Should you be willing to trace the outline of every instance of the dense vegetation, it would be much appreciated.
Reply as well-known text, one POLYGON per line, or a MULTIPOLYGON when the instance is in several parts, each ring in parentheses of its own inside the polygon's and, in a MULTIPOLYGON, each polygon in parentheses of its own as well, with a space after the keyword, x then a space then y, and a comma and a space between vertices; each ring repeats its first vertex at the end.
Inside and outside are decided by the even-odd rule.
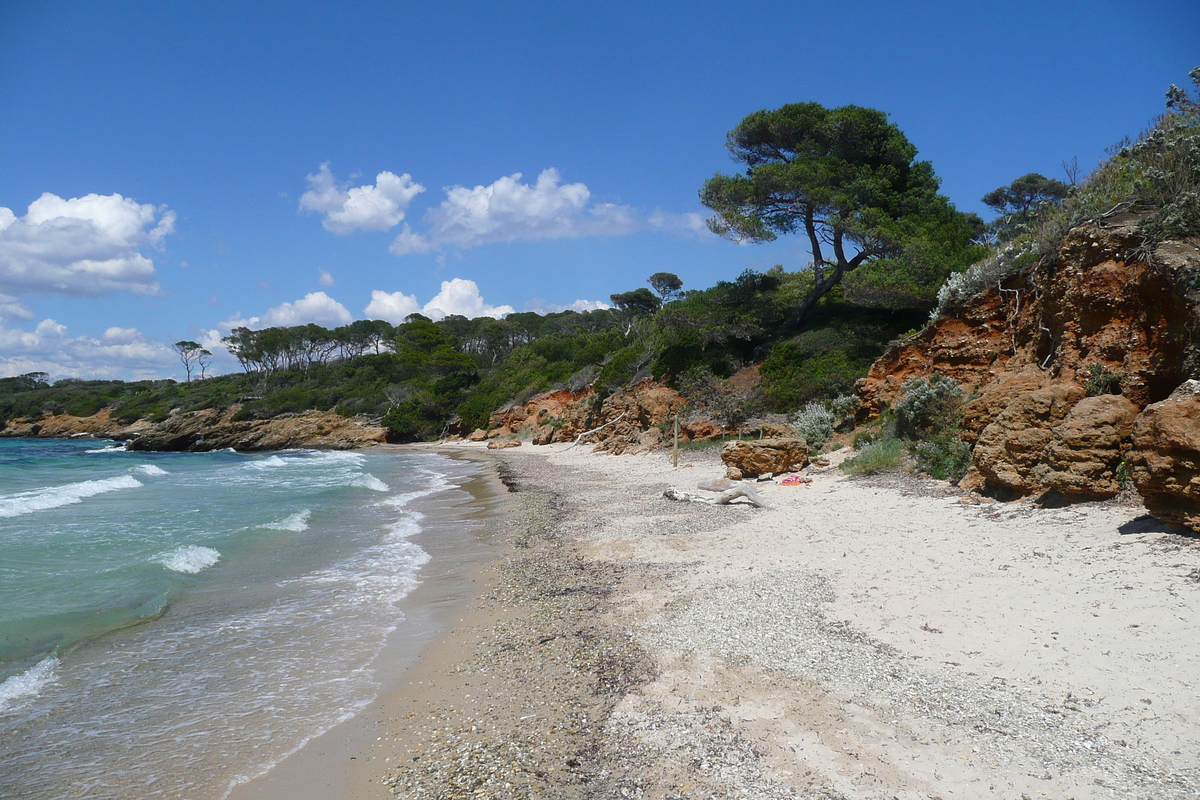
MULTIPOLYGON (((826 438, 852 408, 845 397, 890 341, 921 326, 928 312, 943 313, 1012 270, 1023 269, 1053 251, 1067 229, 1083 220, 1130 209, 1141 213, 1148 240, 1200 234, 1200 103, 1172 86, 1166 115, 1135 142, 1125 142, 1107 162, 1076 187, 1031 172, 983 198, 999 215, 990 223, 957 212, 941 194, 929 163, 915 161, 915 147, 877 110, 800 104, 750 115, 729 134, 728 147, 747 168, 743 176, 716 175, 703 186, 701 200, 716 212, 709 225, 720 234, 758 242, 792 232, 807 237, 814 259, 802 270, 747 271, 706 289, 685 291, 679 277, 662 271, 649 277, 648 285, 613 294, 614 309, 546 314, 514 313, 503 319, 411 316, 401 325, 365 320, 330 330, 317 325, 233 331, 224 343, 244 368, 241 374, 204 377, 208 352, 191 340, 175 343, 190 381, 51 381, 43 372, 0 380, 0 421, 58 413, 88 415, 110 407, 118 420, 164 419, 173 411, 239 405, 241 418, 264 418, 311 408, 379 418, 397 440, 433 439, 448 428, 484 428, 493 410, 553 388, 592 389, 597 400, 646 377, 666 381, 681 392, 692 408, 730 427, 757 413, 794 413, 814 438, 826 438), (729 380, 748 365, 758 365, 758 380, 729 380)), ((926 471, 951 477, 964 470, 969 455, 957 440, 957 411, 964 399, 943 382, 906 386, 907 398, 863 443, 874 441, 875 464, 894 461, 902 440, 926 471)))

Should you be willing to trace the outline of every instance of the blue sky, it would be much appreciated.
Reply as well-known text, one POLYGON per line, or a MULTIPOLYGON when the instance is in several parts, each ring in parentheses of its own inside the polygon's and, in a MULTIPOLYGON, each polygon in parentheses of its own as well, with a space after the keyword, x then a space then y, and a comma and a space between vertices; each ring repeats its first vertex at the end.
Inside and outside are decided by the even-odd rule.
POLYGON ((485 314, 594 305, 660 271, 675 272, 692 289, 778 263, 798 270, 809 258, 795 236, 768 245, 740 246, 705 233, 697 192, 707 176, 736 169, 723 148, 725 133, 749 112, 801 101, 880 108, 913 142, 959 208, 987 214, 978 198, 1030 170, 1062 178, 1061 162, 1076 158, 1087 172, 1121 136, 1138 134, 1163 108, 1163 92, 1200 62, 1200 5, 1191 0, 1043 2, 435 3, 115 3, 0 0, 0 376, 39 370, 61 377, 181 377, 183 372, 168 344, 186 338, 214 345, 234 324, 334 324, 365 317, 400 319, 409 312, 485 314))

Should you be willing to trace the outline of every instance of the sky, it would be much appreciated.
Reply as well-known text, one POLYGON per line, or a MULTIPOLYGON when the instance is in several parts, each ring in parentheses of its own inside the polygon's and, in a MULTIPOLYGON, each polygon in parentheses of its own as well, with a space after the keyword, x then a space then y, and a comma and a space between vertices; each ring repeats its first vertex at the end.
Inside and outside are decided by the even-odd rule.
POLYGON ((740 245, 707 233, 697 191, 713 173, 738 171, 724 147, 725 136, 746 114, 795 102, 874 107, 886 112, 942 178, 942 189, 960 209, 991 217, 979 198, 1029 171, 1065 180, 1063 162, 1076 159, 1086 175, 1124 135, 1137 136, 1164 108, 1164 91, 1200 63, 1200 4, 1194 0, 945 2, 520 2, 76 2, 0 0, 0 377, 44 370, 52 378, 184 378, 173 342, 195 340, 212 349, 217 372, 238 368, 219 343, 232 328, 317 323, 330 327, 365 318, 400 322, 409 313, 483 315, 596 308, 661 271, 676 273, 688 288, 703 288, 751 269, 802 269, 811 258, 799 236, 760 245, 740 245))

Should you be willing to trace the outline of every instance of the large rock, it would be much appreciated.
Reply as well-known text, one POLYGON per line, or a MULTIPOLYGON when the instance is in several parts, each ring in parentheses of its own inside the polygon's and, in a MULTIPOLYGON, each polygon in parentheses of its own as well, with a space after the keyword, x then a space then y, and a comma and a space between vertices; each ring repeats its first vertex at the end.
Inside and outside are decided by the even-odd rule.
POLYGON ((1064 421, 1071 409, 1087 395, 1082 386, 1072 383, 1055 383, 1017 396, 979 434, 974 451, 972 471, 962 485, 1025 495, 1040 491, 1046 488, 1037 481, 1036 469, 1043 460, 1045 451, 1054 439, 1053 429, 1064 421))
POLYGON ((1117 394, 1083 398, 1068 412, 1062 423, 1052 429, 1052 438, 1044 453, 1043 462, 1035 472, 1036 480, 1044 487, 1073 499, 1102 499, 1116 496, 1121 490, 1118 468, 1127 449, 1135 420, 1139 412, 1138 407, 1126 398, 1117 394))
POLYGON ((1200 531, 1200 381, 1190 380, 1180 386, 1168 399, 1146 406, 1133 425, 1132 446, 1129 457, 1132 479, 1147 508, 1155 517, 1200 531))
POLYGON ((808 462, 808 447, 804 438, 792 437, 728 442, 722 446, 721 457, 727 468, 727 477, 734 480, 754 477, 767 473, 779 473, 803 468, 808 462))

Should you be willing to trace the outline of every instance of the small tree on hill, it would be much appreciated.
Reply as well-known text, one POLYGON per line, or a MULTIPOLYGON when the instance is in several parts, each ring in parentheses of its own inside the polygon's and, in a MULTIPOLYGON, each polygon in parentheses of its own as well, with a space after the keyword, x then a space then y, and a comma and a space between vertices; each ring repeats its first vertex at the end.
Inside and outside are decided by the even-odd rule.
POLYGON ((208 351, 204 350, 200 344, 194 341, 188 340, 182 340, 173 344, 173 348, 179 356, 185 368, 188 383, 190 383, 192 369, 199 364, 202 354, 212 355, 208 351))
POLYGON ((664 272, 659 272, 650 276, 647 282, 658 295, 664 303, 668 302, 676 297, 682 288, 683 282, 678 276, 672 273, 664 272))
POLYGON ((1002 217, 994 225, 1002 231, 1028 222, 1032 212, 1040 207, 1050 204, 1057 205, 1070 194, 1071 187, 1060 181, 1046 177, 1038 173, 1030 173, 1016 179, 1007 186, 998 188, 984 195, 982 202, 995 210, 1002 217))

